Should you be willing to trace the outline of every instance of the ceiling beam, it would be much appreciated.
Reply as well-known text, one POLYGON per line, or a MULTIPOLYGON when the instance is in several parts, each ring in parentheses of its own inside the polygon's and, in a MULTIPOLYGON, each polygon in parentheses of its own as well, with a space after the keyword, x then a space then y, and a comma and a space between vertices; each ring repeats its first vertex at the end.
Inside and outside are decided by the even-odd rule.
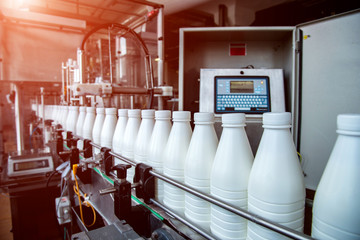
POLYGON ((107 11, 114 12, 119 14, 123 14, 128 15, 141 17, 142 15, 137 14, 135 13, 123 11, 115 10, 110 8, 106 8, 90 4, 85 3, 83 2, 71 0, 45 0, 48 2, 60 3, 63 2, 74 4, 78 4, 80 8, 82 6, 90 8, 99 9, 107 11))
POLYGON ((83 15, 75 14, 63 11, 55 10, 42 7, 34 6, 30 5, 29 8, 30 12, 34 12, 52 15, 57 16, 65 17, 70 18, 86 21, 88 25, 97 25, 102 24, 110 22, 103 19, 100 19, 93 17, 83 15))

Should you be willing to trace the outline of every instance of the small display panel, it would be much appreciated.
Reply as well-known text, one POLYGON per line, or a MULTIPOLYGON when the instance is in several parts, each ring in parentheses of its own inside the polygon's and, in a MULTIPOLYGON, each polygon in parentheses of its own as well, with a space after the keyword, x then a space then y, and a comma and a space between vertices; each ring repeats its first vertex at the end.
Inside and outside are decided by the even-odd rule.
POLYGON ((14 163, 14 171, 22 171, 31 169, 44 168, 49 167, 49 163, 48 160, 35 160, 31 161, 19 162, 14 163))
POLYGON ((14 153, 9 155, 8 160, 8 169, 7 173, 9 177, 15 177, 26 176, 36 174, 43 174, 47 172, 53 171, 54 167, 54 163, 51 155, 47 153, 45 154, 40 153, 30 154, 25 154, 23 155, 14 153))
POLYGON ((216 76, 215 79, 215 109, 215 113, 232 113, 236 112, 243 113, 262 113, 270 111, 270 100, 269 81, 269 77, 265 76, 216 76))
POLYGON ((252 81, 231 81, 230 84, 230 93, 254 93, 254 82, 252 81))

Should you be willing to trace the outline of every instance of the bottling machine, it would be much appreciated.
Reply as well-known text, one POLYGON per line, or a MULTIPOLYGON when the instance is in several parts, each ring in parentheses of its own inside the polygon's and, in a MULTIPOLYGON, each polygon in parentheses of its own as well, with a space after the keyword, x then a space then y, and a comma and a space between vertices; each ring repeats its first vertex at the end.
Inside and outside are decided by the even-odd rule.
MULTIPOLYGON (((2 187, 7 187, 11 195, 20 195, 34 189, 28 185, 38 184, 42 198, 50 186, 49 197, 53 203, 45 209, 55 214, 56 224, 50 225, 68 239, 216 239, 213 235, 174 211, 155 199, 155 179, 159 179, 271 230, 293 239, 312 239, 311 237, 233 206, 155 171, 147 164, 135 162, 113 151, 66 130, 60 123, 58 111, 55 104, 65 105, 126 108, 175 109, 174 102, 179 101, 179 109, 195 111, 194 102, 191 96, 191 91, 198 90, 199 111, 215 112, 216 118, 227 112, 245 112, 249 126, 249 137, 254 153, 261 135, 260 126, 262 113, 272 111, 284 111, 289 109, 297 115, 299 99, 294 95, 299 86, 295 79, 296 72, 292 68, 298 60, 293 52, 295 33, 293 28, 257 29, 260 35, 254 34, 254 29, 227 29, 241 35, 244 31, 245 40, 249 40, 257 52, 251 61, 258 57, 257 41, 263 33, 268 40, 265 51, 267 58, 275 43, 277 49, 271 62, 261 59, 260 64, 265 63, 265 68, 226 68, 223 63, 216 66, 205 61, 199 68, 199 88, 192 89, 189 78, 193 78, 189 63, 180 63, 179 92, 179 99, 174 98, 175 92, 172 86, 164 85, 163 76, 163 7, 158 5, 152 5, 153 9, 145 22, 156 19, 158 28, 156 32, 136 32, 143 23, 127 26, 115 23, 100 25, 87 33, 77 51, 77 60, 70 59, 61 66, 62 76, 61 93, 57 96, 58 100, 49 104, 46 99, 49 95, 45 87, 40 90, 40 101, 37 97, 33 107, 41 133, 39 141, 42 148, 36 151, 8 155, 7 168, 3 173, 2 187), (127 171, 131 167, 135 168, 134 183, 126 181, 127 171), (119 165, 114 165, 114 158, 120 159, 123 163, 119 165), (83 141, 83 148, 78 148, 78 140, 83 141), (99 149, 101 154, 94 154, 94 149, 99 149), (242 98, 255 100, 241 102, 242 98), (228 97, 239 101, 227 101, 228 97), (18 185, 19 180, 23 181, 23 185, 18 185), (275 64, 280 59, 281 64, 275 64)), ((199 41, 194 45, 201 45, 204 41, 202 34, 206 32, 209 42, 214 35, 211 29, 209 34, 206 29, 183 29, 181 33, 181 42, 188 41, 192 33, 199 41)), ((193 51, 181 48, 181 60, 186 60, 184 54, 193 51)), ((39 233, 30 227, 25 229, 36 237, 39 233)), ((20 224, 12 226, 16 232, 24 227, 20 224)), ((205 46, 199 49, 200 55, 207 51, 205 46)), ((14 239, 23 237, 22 233, 17 233, 14 239)), ((293 119, 293 124, 298 125, 297 119, 293 119)), ((297 141, 297 133, 292 133, 297 141)), ((217 125, 218 133, 222 130, 217 125)))

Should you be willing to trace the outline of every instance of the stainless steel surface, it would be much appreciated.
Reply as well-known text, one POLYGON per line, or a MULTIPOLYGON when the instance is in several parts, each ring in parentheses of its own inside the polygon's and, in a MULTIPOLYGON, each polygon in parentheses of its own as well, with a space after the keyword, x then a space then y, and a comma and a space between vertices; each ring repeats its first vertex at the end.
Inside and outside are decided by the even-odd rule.
POLYGON ((168 213, 173 216, 177 219, 182 223, 191 228, 201 235, 207 239, 213 239, 215 240, 216 238, 210 234, 209 234, 204 230, 191 223, 183 217, 178 214, 177 214, 170 209, 165 206, 157 201, 153 199, 150 199, 152 203, 159 207, 168 213))
POLYGON ((184 28, 180 29, 179 56, 179 110, 187 110, 196 111, 194 104, 198 95, 197 90, 198 85, 197 81, 200 76, 200 69, 204 68, 225 69, 234 69, 245 68, 250 65, 257 69, 284 69, 285 103, 286 110, 292 112, 294 107, 292 91, 295 80, 295 27, 214 27, 212 28, 184 28), (244 43, 246 46, 246 55, 242 56, 230 56, 229 51, 229 43, 244 43))
POLYGON ((108 188, 99 190, 99 194, 102 195, 104 195, 114 193, 116 192, 116 189, 112 187, 108 188))
POLYGON ((23 125, 24 118, 21 110, 21 106, 23 103, 22 99, 23 91, 20 85, 21 84, 14 84, 15 90, 15 118, 16 134, 17 150, 20 154, 24 149, 25 151, 24 142, 24 138, 23 140, 24 132, 24 123, 23 125))
MULTIPOLYGON (((94 208, 101 216, 105 220, 108 225, 113 223, 118 220, 114 213, 114 207, 113 196, 110 194, 101 195, 100 190, 114 187, 113 185, 96 172, 92 172, 91 178, 93 183, 89 184, 81 184, 80 187, 82 192, 86 193, 89 197, 88 201, 91 203, 94 208)), ((95 171, 94 169, 90 171, 95 171)))
POLYGON ((302 79, 300 131, 300 151, 303 161, 302 163, 305 174, 305 184, 307 188, 315 190, 317 187, 337 137, 336 130, 336 119, 338 114, 347 113, 360 113, 360 109, 359 105, 360 101, 360 41, 359 43, 360 30, 359 26, 360 20, 360 10, 348 14, 344 14, 297 26, 303 32, 302 47, 302 79))
MULTIPOLYGON (((163 18, 164 20, 164 9, 160 7, 157 19, 157 36, 158 42, 157 40, 158 46, 158 57, 157 61, 158 67, 158 82, 157 86, 163 86, 164 84, 164 79, 163 81, 164 75, 164 23, 163 18)), ((158 98, 158 109, 160 110, 164 109, 164 101, 163 99, 160 95, 158 98)))
POLYGON ((46 129, 45 124, 45 113, 44 92, 44 88, 42 87, 40 88, 41 100, 41 108, 42 116, 38 116, 41 117, 42 122, 43 138, 43 143, 45 146, 46 141, 45 130, 46 129))

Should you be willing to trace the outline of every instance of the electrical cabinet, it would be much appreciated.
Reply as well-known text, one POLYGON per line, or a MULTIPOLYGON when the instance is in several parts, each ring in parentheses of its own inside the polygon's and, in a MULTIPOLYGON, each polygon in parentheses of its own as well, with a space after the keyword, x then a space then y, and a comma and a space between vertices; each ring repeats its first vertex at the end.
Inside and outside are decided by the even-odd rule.
MULTIPOLYGON (((360 11, 356 10, 351 12, 292 27, 226 27, 204 28, 180 28, 179 77, 179 110, 186 110, 194 112, 201 111, 199 107, 200 95, 200 69, 247 69, 251 68, 260 69, 282 69, 284 81, 285 110, 292 113, 292 130, 293 138, 299 152, 302 156, 302 166, 304 171, 306 187, 315 190, 336 139, 336 116, 341 113, 359 113, 360 91, 360 43, 360 11)), ((257 119, 252 118, 247 113, 247 133, 255 155, 262 132, 261 117, 257 119)), ((220 118, 217 119, 219 135, 221 131, 220 118)))

